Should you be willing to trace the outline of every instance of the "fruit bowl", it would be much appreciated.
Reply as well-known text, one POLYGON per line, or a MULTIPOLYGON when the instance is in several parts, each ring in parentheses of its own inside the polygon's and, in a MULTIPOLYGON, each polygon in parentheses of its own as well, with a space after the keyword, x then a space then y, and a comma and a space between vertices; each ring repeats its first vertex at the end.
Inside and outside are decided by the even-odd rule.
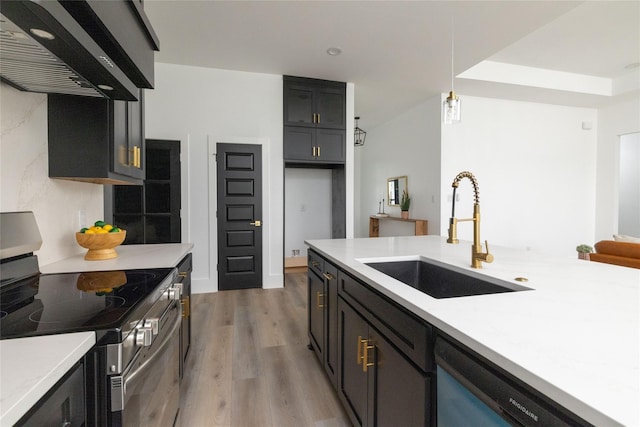
POLYGON ((125 229, 118 232, 98 234, 87 234, 79 232, 76 232, 76 240, 79 245, 88 250, 84 257, 85 260, 103 260, 116 258, 118 255, 115 249, 118 246, 125 240, 126 234, 125 229))

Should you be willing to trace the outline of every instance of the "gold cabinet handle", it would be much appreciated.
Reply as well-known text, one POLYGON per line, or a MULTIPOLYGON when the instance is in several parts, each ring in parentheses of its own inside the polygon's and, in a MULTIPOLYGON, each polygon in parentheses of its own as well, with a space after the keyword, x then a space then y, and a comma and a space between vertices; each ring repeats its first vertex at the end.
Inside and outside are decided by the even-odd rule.
POLYGON ((182 299, 181 298, 182 312, 182 318, 188 318, 190 315, 190 300, 188 296, 182 299))
POLYGON ((135 147, 136 151, 136 166, 137 168, 141 168, 141 148, 139 147, 135 147))
POLYGON ((323 308, 324 306, 323 302, 321 302, 321 299, 324 298, 324 294, 320 293, 322 292, 317 292, 317 308, 323 308))
POLYGON ((319 145, 317 148, 317 157, 320 157, 321 155, 321 148, 319 145))
POLYGON ((323 275, 326 279, 330 281, 336 279, 334 278, 336 277, 331 274, 327 272, 323 273, 323 275))
POLYGON ((311 263, 312 267, 317 267, 319 266, 319 262, 315 261, 312 261, 311 263))
POLYGON ((374 366, 374 362, 369 362, 369 358, 368 354, 370 350, 374 348, 374 345, 370 345, 368 340, 361 340, 363 349, 362 352, 363 372, 367 372, 368 367, 374 366))

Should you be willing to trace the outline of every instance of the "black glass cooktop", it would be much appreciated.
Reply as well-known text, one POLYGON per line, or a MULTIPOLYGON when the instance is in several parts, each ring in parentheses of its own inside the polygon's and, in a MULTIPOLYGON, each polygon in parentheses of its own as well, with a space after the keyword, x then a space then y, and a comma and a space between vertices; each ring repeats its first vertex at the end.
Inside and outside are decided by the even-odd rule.
POLYGON ((157 297, 153 292, 173 269, 155 269, 93 272, 37 275, 5 287, 0 290, 0 338, 4 339, 71 332, 96 331, 98 341, 118 342, 121 338, 119 334, 121 327, 127 322, 142 320, 136 317, 146 312, 145 306, 153 303, 157 297))

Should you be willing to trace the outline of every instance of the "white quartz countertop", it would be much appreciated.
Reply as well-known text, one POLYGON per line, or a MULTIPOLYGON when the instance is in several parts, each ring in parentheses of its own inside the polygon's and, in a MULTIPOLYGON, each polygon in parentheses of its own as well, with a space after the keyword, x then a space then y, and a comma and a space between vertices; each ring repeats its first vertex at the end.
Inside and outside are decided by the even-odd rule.
POLYGON ((457 245, 447 244, 441 236, 399 237, 359 239, 313 240, 305 242, 312 248, 455 339, 503 368, 553 400, 596 426, 640 426, 640 270, 568 258, 556 257, 495 246, 490 247, 496 261, 479 269, 470 268, 471 242, 461 242, 457 245), (435 299, 368 266, 364 262, 386 261, 402 258, 409 259, 422 257, 437 261, 468 274, 493 278, 533 288, 526 291, 443 299, 435 299), (515 277, 526 277, 527 283, 515 282, 515 277))
POLYGON ((49 264, 39 267, 42 274, 77 272, 123 270, 151 268, 164 268, 177 266, 184 256, 190 252, 194 245, 191 243, 172 243, 168 244, 126 245, 117 246, 116 250, 118 257, 113 259, 97 261, 87 261, 83 259, 86 252, 49 264))
POLYGON ((95 335, 92 331, 78 333, 0 340, 0 373, 1 377, 0 394, 0 426, 11 426, 16 422, 50 389, 95 345, 95 335))

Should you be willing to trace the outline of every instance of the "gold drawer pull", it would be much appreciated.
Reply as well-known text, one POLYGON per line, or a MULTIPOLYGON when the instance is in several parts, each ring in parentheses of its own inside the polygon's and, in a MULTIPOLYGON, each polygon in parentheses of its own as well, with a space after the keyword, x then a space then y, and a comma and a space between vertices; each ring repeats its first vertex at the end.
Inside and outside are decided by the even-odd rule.
POLYGON ((190 315, 190 301, 189 297, 184 297, 186 298, 181 299, 182 311, 182 318, 188 318, 190 315))
POLYGON ((330 281, 336 279, 334 278, 336 277, 331 274, 327 272, 323 273, 323 275, 326 279, 330 281))
POLYGON ((320 293, 322 292, 317 292, 317 308, 323 308, 324 306, 323 302, 321 302, 321 299, 324 298, 324 294, 320 293))

